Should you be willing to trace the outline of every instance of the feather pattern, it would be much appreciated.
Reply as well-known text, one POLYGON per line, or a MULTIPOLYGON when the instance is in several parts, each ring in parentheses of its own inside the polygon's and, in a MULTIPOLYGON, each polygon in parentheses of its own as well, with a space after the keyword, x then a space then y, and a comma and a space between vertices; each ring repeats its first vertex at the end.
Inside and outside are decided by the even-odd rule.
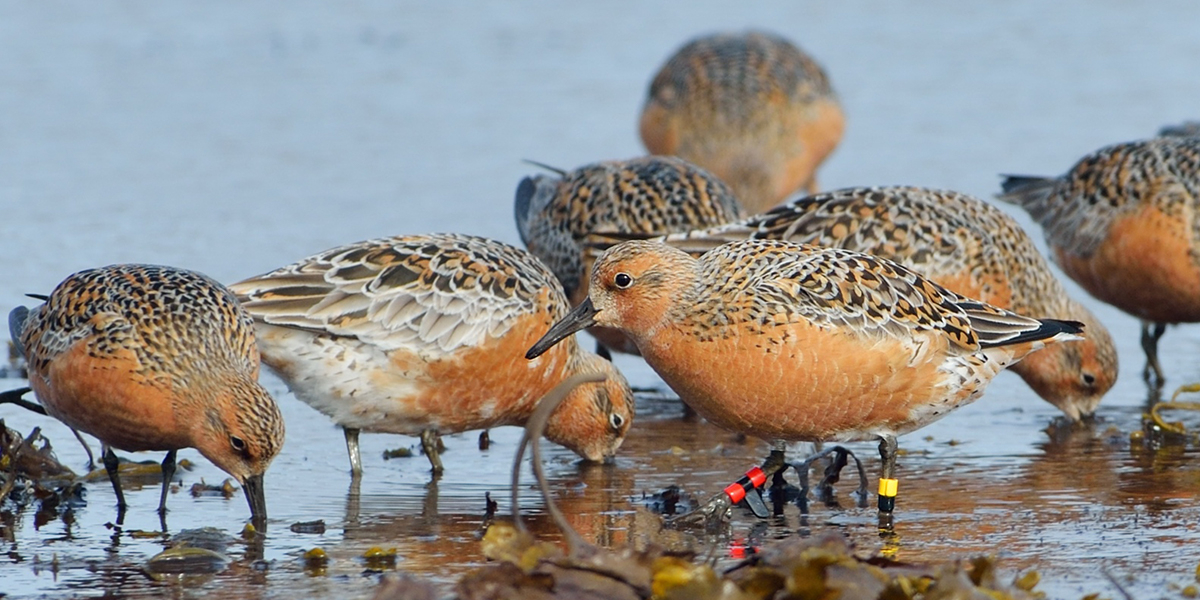
POLYGON ((338 247, 277 270, 230 285, 250 314, 263 323, 293 327, 336 336, 354 337, 386 351, 404 347, 433 355, 453 353, 458 348, 478 345, 486 336, 501 337, 513 323, 508 316, 527 313, 542 293, 557 295, 565 307, 561 292, 533 257, 515 248, 472 236, 447 234, 431 236, 397 236, 338 247))
MULTIPOLYGON (((946 337, 956 348, 969 353, 984 348, 1034 339, 1048 331, 1043 322, 958 295, 892 261, 857 252, 765 240, 748 243, 732 243, 702 256, 700 280, 706 282, 705 289, 694 291, 692 300, 679 303, 691 322, 712 314, 712 302, 728 306, 740 297, 744 308, 736 312, 738 321, 768 323, 807 321, 831 328, 841 328, 868 335, 908 339, 916 332, 933 332, 946 337), (732 278, 730 274, 753 274, 732 278)), ((1078 325, 1063 328, 1068 333, 1080 333, 1078 325)))
MULTIPOLYGON (((1006 176, 999 198, 1022 207, 1043 226, 1048 244, 1064 248, 1081 257, 1091 256, 1107 238, 1113 224, 1150 204, 1169 215, 1183 216, 1182 211, 1196 215, 1200 194, 1200 136, 1170 136, 1108 146, 1084 157, 1065 175, 1055 178, 1020 176, 1006 176)), ((1200 217, 1192 216, 1188 223, 1193 231, 1193 244, 1200 240, 1200 217)))

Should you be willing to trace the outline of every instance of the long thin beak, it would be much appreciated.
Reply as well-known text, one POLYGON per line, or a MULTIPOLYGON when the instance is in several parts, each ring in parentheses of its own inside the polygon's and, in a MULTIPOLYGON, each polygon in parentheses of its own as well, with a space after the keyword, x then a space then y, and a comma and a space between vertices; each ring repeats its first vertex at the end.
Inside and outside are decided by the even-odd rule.
POLYGON ((252 522, 257 530, 262 531, 266 530, 267 511, 265 498, 265 494, 262 475, 252 475, 244 479, 243 486, 243 490, 249 504, 251 512, 252 522))
POLYGON ((594 317, 598 311, 594 308, 590 298, 588 298, 575 308, 570 311, 562 320, 552 326, 543 337, 534 344, 525 355, 527 359, 535 359, 563 339, 576 332, 587 328, 595 324, 594 317))

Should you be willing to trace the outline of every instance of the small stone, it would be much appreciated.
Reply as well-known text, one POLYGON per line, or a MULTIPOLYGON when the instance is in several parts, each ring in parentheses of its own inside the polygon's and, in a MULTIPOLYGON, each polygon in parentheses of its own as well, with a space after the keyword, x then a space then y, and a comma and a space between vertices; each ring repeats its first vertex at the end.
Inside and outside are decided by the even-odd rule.
POLYGON ((412 449, 408 448, 399 448, 392 450, 385 450, 382 457, 386 460, 397 458, 410 458, 414 455, 412 449))
POLYGON ((291 525, 290 530, 295 533, 304 534, 313 534, 320 535, 325 533, 326 526, 323 520, 314 520, 316 521, 302 522, 298 522, 291 525))

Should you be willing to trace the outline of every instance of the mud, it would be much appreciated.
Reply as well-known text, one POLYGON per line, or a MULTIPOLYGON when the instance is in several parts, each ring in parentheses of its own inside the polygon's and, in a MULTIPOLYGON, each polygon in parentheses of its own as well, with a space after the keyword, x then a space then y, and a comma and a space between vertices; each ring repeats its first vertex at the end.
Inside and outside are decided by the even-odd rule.
MULTIPOLYGON (((635 124, 649 78, 664 58, 691 35, 722 28, 768 27, 789 35, 824 64, 847 110, 848 135, 818 177, 823 188, 887 183, 946 187, 988 198, 999 189, 997 173, 1055 174, 1102 145, 1151 135, 1164 125, 1193 119, 1200 88, 1200 44, 1194 34, 1200 7, 1183 2, 1146 8, 1118 4, 1021 2, 986 8, 961 3, 848 5, 677 3, 649 6, 517 5, 466 8, 414 3, 171 5, 134 1, 99 5, 20 4, 0 8, 0 310, 3 314, 81 268, 128 261, 178 265, 233 282, 340 243, 407 232, 460 231, 520 243, 511 216, 513 192, 530 158, 565 167, 641 154, 635 124)), ((112 490, 105 479, 84 481, 82 498, 0 514, 0 591, 11 598, 92 597, 368 598, 385 572, 429 578, 444 594, 456 579, 484 562, 480 541, 492 498, 496 519, 508 514, 509 470, 519 431, 494 429, 484 450, 475 433, 446 437, 446 474, 434 482, 415 438, 363 435, 364 477, 351 482, 341 432, 265 375, 288 421, 288 442, 265 479, 270 519, 266 536, 242 535, 249 514, 243 498, 220 489, 227 476, 193 452, 181 452, 196 468, 178 472, 164 536, 156 513, 158 482, 152 475, 128 483, 129 514, 118 528, 112 490), (207 528, 221 534, 217 572, 154 579, 147 565, 184 533, 207 528), (317 547, 326 554, 320 566, 304 556, 317 547)), ((1137 598, 1175 597, 1195 581, 1200 539, 1200 463, 1194 438, 1160 445, 1143 433, 1142 413, 1157 395, 1140 381, 1142 360, 1136 320, 1088 299, 1119 344, 1122 374, 1090 427, 1048 428, 1058 413, 1010 374, 999 377, 983 399, 902 440, 895 536, 879 537, 873 508, 856 508, 849 476, 837 485, 835 507, 813 501, 806 517, 790 504, 781 517, 760 521, 738 509, 726 535, 672 539, 728 567, 751 548, 831 533, 849 538, 856 554, 928 564, 994 554, 1006 579, 1035 569, 1049 598, 1119 597, 1106 572, 1137 598)), ((640 360, 617 358, 640 395, 637 419, 615 465, 582 465, 561 448, 549 447, 547 471, 563 511, 588 543, 614 548, 648 534, 643 499, 673 485, 693 500, 715 492, 767 455, 763 441, 742 439, 689 417, 640 360)), ((1200 326, 1171 327, 1160 346, 1169 388, 1200 379, 1200 326)), ((86 474, 86 455, 67 429, 13 406, 0 406, 0 419, 23 435, 40 426, 62 464, 86 474)), ((560 540, 532 488, 524 490, 535 535, 560 540)), ((853 446, 873 480, 879 467, 873 444, 853 446)), ((1174 410, 1163 417, 1200 430, 1195 413, 1174 410)), ((26 383, 7 370, 0 391, 26 383)))

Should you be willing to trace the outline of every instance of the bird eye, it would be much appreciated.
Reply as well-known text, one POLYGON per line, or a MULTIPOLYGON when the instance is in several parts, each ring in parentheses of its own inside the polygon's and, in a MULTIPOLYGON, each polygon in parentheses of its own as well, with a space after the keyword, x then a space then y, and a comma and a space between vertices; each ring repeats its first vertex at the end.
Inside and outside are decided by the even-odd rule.
POLYGON ((239 437, 235 436, 230 436, 230 442, 232 446, 236 451, 244 453, 247 448, 245 441, 239 437))
POLYGON ((1085 385, 1091 386, 1095 384, 1096 379, 1095 376, 1089 373, 1083 373, 1082 378, 1085 385))
POLYGON ((619 431, 626 420, 619 414, 614 413, 610 415, 610 423, 613 429, 619 431))
POLYGON ((633 277, 626 273, 617 273, 614 277, 613 281, 617 288, 621 289, 625 289, 629 287, 633 284, 633 277))

